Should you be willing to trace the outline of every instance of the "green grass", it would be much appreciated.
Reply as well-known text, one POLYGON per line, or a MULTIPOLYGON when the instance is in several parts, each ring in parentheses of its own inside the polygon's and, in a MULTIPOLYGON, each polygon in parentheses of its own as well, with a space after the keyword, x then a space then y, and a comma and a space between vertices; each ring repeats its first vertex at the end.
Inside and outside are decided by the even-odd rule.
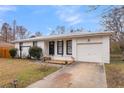
POLYGON ((44 78, 46 76, 58 70, 60 68, 55 67, 51 67, 46 65, 42 65, 37 63, 35 63, 35 61, 30 60, 14 59, 0 59, 0 87, 14 87, 14 86, 12 82, 14 81, 12 80, 17 80, 17 87, 21 88, 24 87, 25 87, 39 80, 44 78))
POLYGON ((114 87, 115 88, 124 87, 124 61, 122 61, 122 55, 111 55, 111 59, 110 64, 105 64, 106 71, 107 83, 108 87, 114 87))

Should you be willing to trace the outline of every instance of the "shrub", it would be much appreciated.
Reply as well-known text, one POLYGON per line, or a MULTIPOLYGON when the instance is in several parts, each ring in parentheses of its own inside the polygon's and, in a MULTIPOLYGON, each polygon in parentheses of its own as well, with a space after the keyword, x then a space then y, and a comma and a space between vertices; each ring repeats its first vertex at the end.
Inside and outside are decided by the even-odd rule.
POLYGON ((11 48, 9 51, 11 57, 14 58, 17 54, 17 49, 15 48, 11 48))
POLYGON ((32 47, 29 49, 29 53, 30 57, 32 57, 36 59, 40 59, 40 58, 42 55, 42 48, 38 47, 34 46, 36 47, 32 47))

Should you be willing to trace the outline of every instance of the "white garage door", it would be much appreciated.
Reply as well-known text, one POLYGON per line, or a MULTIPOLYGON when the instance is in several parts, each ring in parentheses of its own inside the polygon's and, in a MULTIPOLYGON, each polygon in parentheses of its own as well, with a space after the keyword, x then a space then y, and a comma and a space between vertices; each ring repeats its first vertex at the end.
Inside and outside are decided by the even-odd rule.
POLYGON ((78 44, 77 45, 77 57, 78 61, 92 62, 102 62, 102 43, 80 43, 78 44))

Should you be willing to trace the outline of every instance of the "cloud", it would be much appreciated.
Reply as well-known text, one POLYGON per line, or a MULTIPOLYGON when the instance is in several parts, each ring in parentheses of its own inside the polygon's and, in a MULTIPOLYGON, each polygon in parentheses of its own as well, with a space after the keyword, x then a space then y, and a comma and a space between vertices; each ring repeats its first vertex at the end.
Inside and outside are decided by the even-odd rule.
POLYGON ((11 6, 5 5, 7 6, 3 5, 0 5, 0 18, 4 17, 6 14, 6 13, 11 12, 15 12, 16 10, 16 6, 11 6))
POLYGON ((2 22, 3 24, 4 19, 3 21, 5 15, 7 14, 5 13, 11 12, 15 12, 16 10, 16 6, 12 6, 4 5, 0 5, 0 27, 2 22))
POLYGON ((16 11, 16 7, 14 6, 7 6, 1 5, 0 8, 0 12, 5 12, 12 11, 16 11))
POLYGON ((70 25, 73 25, 78 24, 82 22, 82 15, 80 11, 79 10, 81 6, 56 6, 57 10, 56 13, 60 20, 66 22, 70 25))

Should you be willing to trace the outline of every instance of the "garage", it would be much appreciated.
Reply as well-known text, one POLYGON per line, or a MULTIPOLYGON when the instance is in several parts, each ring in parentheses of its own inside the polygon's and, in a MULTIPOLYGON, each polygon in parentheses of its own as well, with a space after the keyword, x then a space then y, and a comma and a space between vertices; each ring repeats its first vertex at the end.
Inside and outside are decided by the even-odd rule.
POLYGON ((102 41, 101 43, 99 42, 100 43, 96 42, 97 43, 94 42, 92 43, 77 43, 77 58, 78 60, 84 62, 82 61, 89 62, 102 62, 102 52, 103 54, 102 49, 102 41))

